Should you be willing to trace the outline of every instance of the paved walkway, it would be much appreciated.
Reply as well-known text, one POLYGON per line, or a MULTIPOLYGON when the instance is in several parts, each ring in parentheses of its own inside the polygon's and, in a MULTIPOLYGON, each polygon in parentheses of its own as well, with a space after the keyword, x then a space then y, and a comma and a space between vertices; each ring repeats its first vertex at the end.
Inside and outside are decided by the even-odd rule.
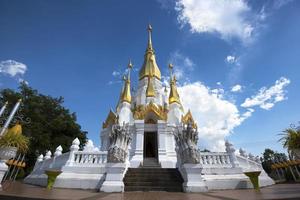
POLYGON ((16 200, 25 199, 23 200, 30 199, 70 199, 74 200, 78 199, 87 200, 153 200, 226 200, 237 200, 274 199, 300 199, 300 184, 280 184, 264 188, 259 192, 252 189, 234 190, 213 191, 205 193, 183 193, 161 192, 136 192, 114 193, 101 193, 94 191, 88 190, 58 189, 48 190, 44 188, 24 184, 16 182, 7 187, 9 185, 4 185, 4 190, 0 192, 0 199, 16 200))

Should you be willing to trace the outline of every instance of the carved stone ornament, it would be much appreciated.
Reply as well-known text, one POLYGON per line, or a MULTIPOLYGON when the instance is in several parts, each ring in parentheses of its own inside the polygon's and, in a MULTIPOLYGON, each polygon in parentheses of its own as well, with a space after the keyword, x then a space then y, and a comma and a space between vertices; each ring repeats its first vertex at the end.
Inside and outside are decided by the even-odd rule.
POLYGON ((128 153, 128 147, 132 139, 132 137, 129 130, 129 125, 124 123, 122 124, 124 125, 115 124, 112 126, 112 130, 109 136, 110 144, 108 150, 107 160, 111 163, 124 163, 126 160, 128 153))
POLYGON ((182 163, 189 163, 196 164, 200 163, 200 152, 197 146, 198 138, 198 134, 197 129, 193 128, 193 126, 191 122, 190 122, 186 125, 183 124, 182 128, 179 128, 175 136, 176 141, 177 145, 177 150, 180 156, 182 163))

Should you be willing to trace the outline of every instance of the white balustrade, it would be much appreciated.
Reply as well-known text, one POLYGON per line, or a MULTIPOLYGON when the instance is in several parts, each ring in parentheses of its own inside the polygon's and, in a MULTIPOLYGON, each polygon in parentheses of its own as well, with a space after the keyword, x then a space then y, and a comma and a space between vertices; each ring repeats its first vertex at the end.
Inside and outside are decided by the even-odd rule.
POLYGON ((74 159, 73 161, 74 165, 93 165, 102 164, 107 162, 107 151, 94 152, 90 152, 78 151, 76 152, 74 152, 74 159))
POLYGON ((201 156, 200 162, 203 166, 204 168, 209 167, 231 167, 230 158, 229 159, 229 154, 225 152, 202 152, 200 156, 201 156))

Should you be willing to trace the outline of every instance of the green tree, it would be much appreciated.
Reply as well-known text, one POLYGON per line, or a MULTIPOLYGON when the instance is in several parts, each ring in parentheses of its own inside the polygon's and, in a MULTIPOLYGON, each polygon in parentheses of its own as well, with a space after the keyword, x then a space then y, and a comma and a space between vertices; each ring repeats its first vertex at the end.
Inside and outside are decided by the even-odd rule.
MULTIPOLYGON (((7 101, 9 102, 7 110, 11 110, 16 102, 21 98, 22 102, 20 109, 15 118, 15 120, 19 120, 22 124, 23 134, 30 138, 30 143, 29 150, 26 155, 26 160, 27 166, 25 170, 27 175, 32 169, 39 154, 43 154, 48 150, 54 152, 58 145, 62 146, 64 152, 69 150, 69 148, 74 138, 78 137, 82 145, 86 142, 87 138, 86 136, 87 132, 81 130, 80 126, 76 121, 76 114, 71 112, 62 105, 64 101, 62 97, 55 98, 53 97, 41 94, 36 90, 23 83, 21 83, 19 87, 19 91, 15 91, 10 89, 2 89, 0 92, 0 105, 3 105, 7 101)), ((1 119, 3 120, 9 113, 1 119)))
POLYGON ((284 130, 281 135, 283 135, 282 136, 279 141, 282 142, 283 147, 286 148, 287 148, 289 155, 291 159, 294 159, 296 155, 295 156, 295 151, 299 150, 300 148, 300 127, 295 127, 293 124, 291 127, 284 130))
POLYGON ((269 174, 271 173, 271 165, 276 161, 288 160, 286 154, 277 152, 272 150, 272 149, 267 148, 263 153, 263 157, 261 158, 262 164, 263 167, 265 171, 269 174))

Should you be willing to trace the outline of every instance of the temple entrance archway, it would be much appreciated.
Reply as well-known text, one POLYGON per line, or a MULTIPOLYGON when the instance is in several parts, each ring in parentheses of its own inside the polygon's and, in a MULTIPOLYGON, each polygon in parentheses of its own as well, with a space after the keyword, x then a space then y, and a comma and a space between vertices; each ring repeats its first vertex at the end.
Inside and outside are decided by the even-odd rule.
POLYGON ((155 167, 159 166, 158 163, 158 147, 157 136, 157 132, 145 132, 144 135, 144 141, 143 164, 144 167, 155 167))

